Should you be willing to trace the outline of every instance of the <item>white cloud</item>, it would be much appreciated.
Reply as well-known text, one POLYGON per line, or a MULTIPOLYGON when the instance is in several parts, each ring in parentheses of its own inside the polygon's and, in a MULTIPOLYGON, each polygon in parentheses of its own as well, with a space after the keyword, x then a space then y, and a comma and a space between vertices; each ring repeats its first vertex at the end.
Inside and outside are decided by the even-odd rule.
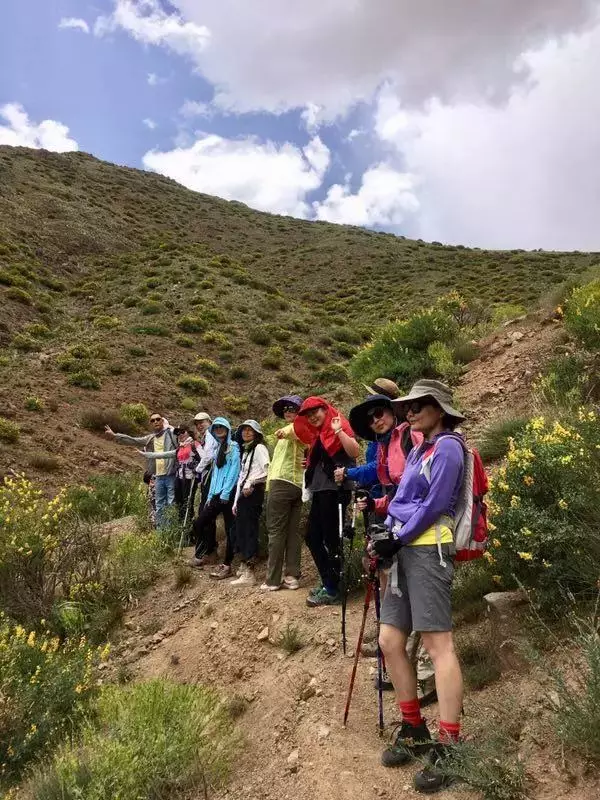
POLYGON ((184 117, 190 119, 196 117, 211 117, 214 113, 214 109, 211 105, 204 102, 186 100, 179 109, 179 113, 184 117))
POLYGON ((11 103, 0 107, 0 121, 4 120, 6 124, 0 124, 0 144, 50 150, 56 152, 77 151, 79 146, 76 141, 69 137, 69 128, 61 123, 54 120, 45 120, 38 124, 33 123, 29 118, 22 105, 15 103, 11 103))
POLYGON ((146 118, 143 120, 143 124, 150 130, 155 130, 157 127, 157 123, 153 120, 150 118, 146 118))
POLYGON ((479 0, 356 0, 339 0, 305 0, 299 4, 274 0, 222 0, 199 3, 195 0, 172 0, 183 18, 210 30, 213 46, 190 52, 204 76, 217 88, 216 101, 221 107, 239 111, 265 110, 274 112, 313 105, 322 107, 321 119, 339 114, 363 99, 369 102, 383 80, 392 80, 399 86, 405 103, 419 104, 434 94, 443 99, 500 96, 516 81, 525 79, 526 73, 517 76, 513 68, 514 60, 525 50, 552 37, 584 25, 597 0, 506 0, 483 3, 479 0))
POLYGON ((336 184, 330 187, 324 202, 313 202, 313 209, 317 219, 344 224, 372 227, 376 226, 389 227, 397 227, 419 210, 419 203, 415 194, 416 182, 414 175, 400 172, 385 164, 380 164, 370 168, 363 174, 361 184, 357 192, 352 193, 348 184, 344 185, 336 184))
POLYGON ((165 78, 161 78, 155 73, 152 72, 147 74, 147 81, 148 85, 154 87, 165 82, 165 78))
POLYGON ((600 24, 588 33, 571 36, 560 44, 552 43, 524 56, 532 75, 528 85, 514 89, 505 107, 468 103, 449 105, 434 101, 422 112, 406 111, 389 89, 381 95, 375 127, 383 142, 398 149, 399 162, 421 178, 422 186, 418 194, 422 209, 417 226, 410 232, 421 237, 491 247, 600 250, 600 140, 596 122, 600 116, 600 94, 597 89, 600 72, 600 24))
POLYGON ((79 30, 86 34, 90 34, 90 29, 88 23, 84 20, 80 18, 68 17, 70 18, 62 18, 58 24, 59 29, 74 29, 79 30))
POLYGON ((153 150, 143 156, 144 167, 168 176, 194 190, 245 203, 256 209, 300 217, 307 217, 311 211, 305 197, 319 187, 329 164, 329 151, 317 136, 303 149, 289 143, 279 145, 250 138, 233 140, 209 134, 200 136, 193 144, 164 152, 153 150))
POLYGON ((111 16, 102 16, 97 19, 94 28, 95 35, 103 36, 119 29, 123 30, 142 43, 166 47, 179 55, 197 58, 207 45, 211 35, 206 27, 184 19, 176 14, 168 14, 163 8, 159 0, 115 0, 115 7, 111 16))

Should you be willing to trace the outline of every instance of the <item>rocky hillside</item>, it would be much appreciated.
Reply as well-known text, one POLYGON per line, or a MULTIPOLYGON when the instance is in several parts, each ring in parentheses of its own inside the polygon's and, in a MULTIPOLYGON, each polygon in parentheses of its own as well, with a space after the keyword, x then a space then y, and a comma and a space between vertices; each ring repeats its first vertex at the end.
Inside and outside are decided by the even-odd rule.
POLYGON ((273 396, 289 390, 317 390, 346 403, 352 397, 344 364, 380 324, 431 301, 453 287, 485 301, 534 305, 541 292, 597 262, 597 254, 494 252, 415 241, 356 228, 308 222, 256 212, 240 204, 195 193, 157 175, 107 164, 81 153, 59 154, 0 146, 0 294, 2 299, 0 375, 0 472, 21 468, 52 485, 95 471, 129 467, 138 461, 130 451, 118 449, 98 436, 107 410, 117 417, 124 402, 163 410, 174 423, 188 418, 195 409, 221 410, 236 418, 250 414, 264 418, 273 396))

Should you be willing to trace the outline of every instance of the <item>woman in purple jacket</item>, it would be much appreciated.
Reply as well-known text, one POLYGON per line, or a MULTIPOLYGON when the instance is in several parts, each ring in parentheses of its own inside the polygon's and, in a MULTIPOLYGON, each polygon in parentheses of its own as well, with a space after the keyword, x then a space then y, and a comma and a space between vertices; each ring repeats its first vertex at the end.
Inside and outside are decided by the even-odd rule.
POLYGON ((409 453, 404 472, 393 500, 389 505, 386 526, 389 530, 389 538, 369 544, 371 552, 380 557, 394 559, 381 611, 380 645, 385 656, 387 671, 392 680, 403 721, 394 742, 382 754, 382 763, 386 766, 400 766, 425 753, 430 753, 431 764, 415 775, 415 787, 421 792, 432 793, 447 786, 448 779, 438 767, 447 754, 448 745, 458 740, 463 691, 461 670, 454 648, 452 634, 451 588, 454 572, 453 524, 456 506, 463 482, 465 446, 461 436, 453 431, 464 418, 452 405, 451 389, 438 381, 422 380, 414 385, 408 395, 396 401, 405 413, 413 431, 422 433, 425 441, 409 453), (434 743, 420 711, 415 673, 406 653, 406 639, 413 630, 421 633, 424 646, 433 660, 440 713, 439 742, 434 743))

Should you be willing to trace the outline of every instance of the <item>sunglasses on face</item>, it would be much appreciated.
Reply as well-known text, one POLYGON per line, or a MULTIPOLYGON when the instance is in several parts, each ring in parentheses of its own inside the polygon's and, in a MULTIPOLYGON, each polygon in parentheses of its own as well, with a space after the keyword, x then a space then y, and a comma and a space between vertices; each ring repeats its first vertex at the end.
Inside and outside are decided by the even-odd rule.
POLYGON ((405 406, 406 413, 410 412, 415 415, 420 413, 425 407, 435 405, 435 402, 428 398, 424 398, 422 399, 413 401, 405 406))
POLYGON ((157 423, 161 421, 163 419, 160 417, 154 417, 150 419, 151 424, 152 423, 157 423))
POLYGON ((384 415, 387 409, 383 407, 378 407, 370 409, 367 413, 367 419, 371 422, 381 419, 384 415))
POLYGON ((284 413, 297 413, 298 409, 294 406, 286 406, 282 409, 284 413))

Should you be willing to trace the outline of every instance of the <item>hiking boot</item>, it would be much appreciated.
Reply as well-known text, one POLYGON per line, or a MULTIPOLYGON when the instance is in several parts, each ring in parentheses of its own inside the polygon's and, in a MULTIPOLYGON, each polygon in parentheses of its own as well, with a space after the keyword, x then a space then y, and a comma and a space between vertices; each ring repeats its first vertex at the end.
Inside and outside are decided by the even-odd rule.
POLYGON ((249 566, 245 565, 242 569, 242 574, 237 578, 231 581, 230 585, 236 587, 245 587, 254 586, 256 583, 256 579, 253 570, 249 566))
POLYGON ((341 603, 341 597, 339 593, 331 594, 323 587, 317 594, 311 594, 307 597, 306 604, 310 607, 336 605, 341 603))
POLYGON ((271 585, 267 583, 263 583, 260 587, 261 592, 262 591, 267 591, 271 592, 280 590, 282 586, 276 585, 271 585))
POLYGON ((218 580, 222 580, 227 578, 231 576, 232 572, 231 566, 223 564, 221 564, 212 571, 210 573, 210 577, 218 580))
POLYGON ((386 767, 397 767, 406 765, 416 758, 426 754, 433 746, 430 733, 424 720, 417 727, 406 722, 402 722, 392 744, 382 752, 381 764, 386 767))
POLYGON ((315 596, 321 593, 323 589, 323 585, 320 583, 315 587, 314 587, 309 590, 309 595, 307 596, 311 597, 315 596))
POLYGON ((442 790, 457 782, 457 778, 448 773, 448 762, 453 746, 438 742, 430 749, 428 756, 429 764, 417 773, 414 778, 414 783, 415 789, 419 792, 427 794, 432 794, 442 790))
MULTIPOLYGON (((394 689, 393 684, 391 680, 388 675, 386 670, 383 670, 382 673, 381 687, 382 691, 389 691, 394 689)), ((379 676, 377 673, 374 677, 374 685, 376 690, 380 689, 379 688, 379 676)))
POLYGON ((419 700, 420 707, 424 708, 437 702, 438 698, 434 678, 423 680, 418 680, 418 691, 417 696, 419 700))
POLYGON ((293 576, 287 575, 283 578, 283 588, 291 590, 296 590, 300 588, 300 584, 299 579, 293 576))
POLYGON ((206 557, 198 558, 194 557, 187 561, 187 565, 193 568, 197 568, 197 569, 201 568, 207 564, 206 557))

